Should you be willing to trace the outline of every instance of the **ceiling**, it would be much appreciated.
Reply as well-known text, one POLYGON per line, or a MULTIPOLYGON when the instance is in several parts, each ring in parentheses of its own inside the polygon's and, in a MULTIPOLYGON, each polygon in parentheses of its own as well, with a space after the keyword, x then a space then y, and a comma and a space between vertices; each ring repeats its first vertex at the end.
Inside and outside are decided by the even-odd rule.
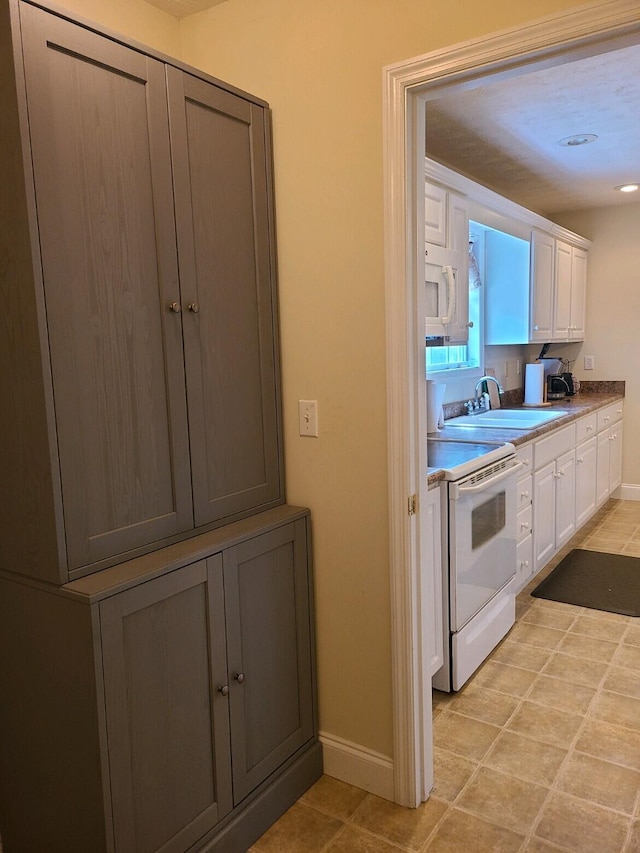
POLYGON ((146 0, 148 3, 177 18, 181 18, 194 13, 202 11, 226 1, 224 0, 146 0))
POLYGON ((562 65, 441 97, 427 103, 426 155, 531 209, 547 216, 557 212, 628 203, 640 202, 640 193, 621 193, 613 188, 619 185, 640 180, 640 46, 632 46, 587 59, 576 60, 562 65), (568 136, 597 134, 597 141, 579 146, 562 146, 557 143, 568 136))

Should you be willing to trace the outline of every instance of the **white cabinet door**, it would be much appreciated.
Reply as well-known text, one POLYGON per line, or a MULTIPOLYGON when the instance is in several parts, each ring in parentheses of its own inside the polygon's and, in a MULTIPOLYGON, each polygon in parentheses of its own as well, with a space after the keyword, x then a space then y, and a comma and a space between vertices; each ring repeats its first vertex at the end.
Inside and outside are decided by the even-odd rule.
POLYGON ((599 506, 605 502, 609 496, 610 484, 609 464, 610 452, 609 429, 599 432, 597 438, 597 461, 596 484, 596 505, 599 506))
POLYGON ((573 247, 572 256, 572 271, 571 306, 570 339, 575 340, 583 340, 585 336, 586 298, 587 268, 587 251, 578 247, 573 247))
POLYGON ((443 593, 443 567, 442 563, 440 489, 436 488, 428 493, 424 516, 425 557, 423 561, 422 605, 423 609, 422 623, 425 627, 423 654, 432 677, 444 664, 443 593))
POLYGON ((620 422, 610 428, 609 478, 609 496, 622 484, 622 456, 623 434, 623 424, 620 422))
POLYGON ((449 192, 448 203, 448 243, 449 247, 459 259, 455 309, 448 328, 448 333, 451 344, 466 343, 468 339, 469 329, 469 268, 468 264, 469 244, 469 226, 468 209, 466 200, 449 192))
POLYGON ((572 276, 572 246, 559 240, 555 240, 555 283, 554 306, 553 339, 568 340, 571 323, 571 298, 572 276))
POLYGON ((425 182, 425 242, 444 247, 446 243, 447 215, 447 191, 440 187, 425 182))
POLYGON ((553 339, 554 262, 555 258, 555 243, 554 238, 544 232, 532 231, 531 258, 531 323, 530 338, 532 342, 547 342, 553 339))
POLYGON ((556 511, 556 465, 554 460, 542 468, 534 474, 534 560, 536 573, 544 566, 553 555, 555 547, 556 511))
POLYGON ((586 522, 596 509, 597 461, 597 441, 595 436, 577 446, 576 452, 576 529, 578 529, 586 522))
POLYGON ((569 540, 575 531, 575 450, 571 450, 556 460, 556 506, 555 549, 557 550, 569 540))

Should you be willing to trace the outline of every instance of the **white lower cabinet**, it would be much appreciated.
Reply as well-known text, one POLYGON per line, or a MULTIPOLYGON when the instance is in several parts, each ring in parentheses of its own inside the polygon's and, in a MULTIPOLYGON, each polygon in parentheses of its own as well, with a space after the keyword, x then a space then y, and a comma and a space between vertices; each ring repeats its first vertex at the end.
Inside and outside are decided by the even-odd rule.
POLYGON ((582 443, 576 449, 576 475, 575 498, 575 515, 576 531, 591 517, 596 508, 597 458, 597 440, 595 436, 582 443))
POLYGON ((518 591, 524 587, 533 573, 533 479, 532 471, 533 459, 533 445, 529 444, 518 449, 518 460, 522 462, 524 474, 517 481, 516 507, 517 511, 516 523, 517 531, 517 547, 515 587, 518 591))
POLYGON ((443 591, 442 536, 441 524, 442 516, 440 503, 441 499, 441 489, 436 487, 428 492, 424 518, 426 527, 424 540, 427 548, 423 565, 423 576, 422 601, 424 612, 422 623, 428 628, 424 638, 423 654, 432 676, 444 665, 443 591))
POLYGON ((537 574, 622 482, 623 402, 619 401, 581 418, 573 424, 559 429, 532 443, 518 448, 518 456, 524 461, 527 472, 532 471, 532 503, 533 527, 532 541, 528 542, 526 508, 527 474, 518 481, 519 508, 516 589, 521 590, 532 576, 537 574), (531 545, 533 550, 530 558, 528 549, 531 545))
POLYGON ((535 442, 534 449, 535 472, 533 480, 534 528, 534 571, 537 573, 566 541, 572 536, 575 530, 575 462, 576 424, 571 424, 535 442))
POLYGON ((534 503, 536 511, 534 541, 535 571, 539 571, 560 547, 566 543, 575 531, 575 449, 565 453, 536 472, 533 479, 534 487, 534 503))
POLYGON ((597 463, 596 486, 596 505, 601 506, 621 484, 622 478, 623 401, 609 405, 597 413, 597 463))

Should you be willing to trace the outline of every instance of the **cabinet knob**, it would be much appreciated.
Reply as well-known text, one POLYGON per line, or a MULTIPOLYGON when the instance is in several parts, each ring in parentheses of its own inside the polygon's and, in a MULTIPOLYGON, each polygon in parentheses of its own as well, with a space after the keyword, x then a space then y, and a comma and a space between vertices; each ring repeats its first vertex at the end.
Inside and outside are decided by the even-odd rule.
POLYGON ((181 307, 180 303, 174 301, 169 304, 169 308, 171 312, 177 314, 181 313, 181 307))
POLYGON ((522 522, 521 525, 521 529, 526 530, 528 530, 530 525, 529 524, 528 522, 522 522))
POLYGON ((521 496, 522 499, 526 499, 529 498, 529 492, 527 491, 523 491, 520 496, 521 496))
POLYGON ((539 325, 534 325, 534 327, 533 327, 535 331, 538 331, 539 329, 539 325))
POLYGON ((229 693, 229 687, 228 685, 224 685, 218 688, 218 692, 223 696, 227 696, 229 693))
POLYGON ((593 426, 591 425, 587 425, 586 430, 588 432, 592 431, 593 430, 593 426))
POLYGON ((528 560, 525 560, 521 561, 521 567, 524 568, 528 568, 529 564, 529 562, 528 560))
POLYGON ((469 321, 467 324, 468 328, 472 328, 474 327, 474 323, 473 321, 469 321))
POLYGON ((198 303, 197 302, 193 302, 188 305, 188 309, 193 313, 199 313, 200 309, 200 307, 198 303))
POLYGON ((583 457, 578 457, 576 460, 577 463, 583 463, 583 457))
POLYGON ((245 681, 245 677, 244 673, 236 673, 235 675, 234 673, 234 678, 237 682, 241 684, 245 681))

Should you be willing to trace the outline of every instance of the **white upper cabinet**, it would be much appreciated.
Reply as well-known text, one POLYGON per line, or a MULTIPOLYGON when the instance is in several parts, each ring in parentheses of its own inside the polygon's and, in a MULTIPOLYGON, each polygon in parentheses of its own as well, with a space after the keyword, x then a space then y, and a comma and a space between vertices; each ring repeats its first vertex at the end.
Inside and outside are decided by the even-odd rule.
POLYGON ((586 288, 587 253, 582 247, 576 246, 542 231, 534 230, 532 234, 531 303, 531 324, 530 341, 535 342, 566 341, 580 340, 584 339, 586 288))
POLYGON ((464 344, 468 339, 468 251, 469 235, 468 212, 465 199, 440 187, 425 183, 425 246, 426 336, 446 337, 449 345, 464 344))

